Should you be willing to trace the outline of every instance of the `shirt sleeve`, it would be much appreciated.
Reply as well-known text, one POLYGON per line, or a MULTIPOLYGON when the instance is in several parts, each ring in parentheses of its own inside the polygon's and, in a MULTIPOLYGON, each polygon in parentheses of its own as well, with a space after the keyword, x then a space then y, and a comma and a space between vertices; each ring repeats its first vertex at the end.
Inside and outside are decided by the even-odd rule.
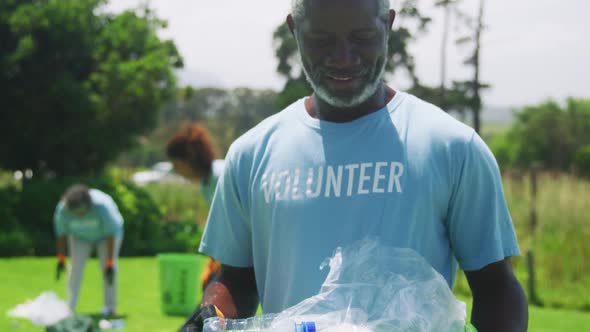
POLYGON ((117 235, 119 234, 123 224, 123 218, 115 202, 110 197, 99 205, 100 216, 103 222, 104 232, 105 235, 117 235))
POLYGON ((56 237, 61 237, 61 236, 69 234, 69 230, 68 226, 69 224, 66 219, 64 215, 64 205, 62 201, 60 201, 56 207, 53 218, 54 224, 54 230, 56 237))
POLYGON ((520 255, 515 232, 505 198, 499 169, 496 161, 492 153, 480 137, 475 132, 467 145, 463 162, 457 168, 459 172, 455 179, 454 191, 450 203, 448 216, 449 234, 455 257, 463 270, 469 271, 478 270, 489 264, 502 260, 507 257, 520 255))
POLYGON ((222 175, 219 179, 210 210, 208 220, 201 241, 199 251, 214 258, 224 264, 237 267, 249 267, 253 266, 251 235, 251 229, 248 216, 245 193, 240 189, 247 188, 247 181, 240 183, 239 168, 233 160, 227 158, 222 175))

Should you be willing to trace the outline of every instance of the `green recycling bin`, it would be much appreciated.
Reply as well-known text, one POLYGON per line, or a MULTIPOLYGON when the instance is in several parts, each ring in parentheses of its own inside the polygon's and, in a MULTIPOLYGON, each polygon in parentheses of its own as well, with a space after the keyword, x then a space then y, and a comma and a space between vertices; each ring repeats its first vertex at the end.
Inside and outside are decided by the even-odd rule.
POLYGON ((207 261, 207 257, 193 254, 167 253, 158 255, 160 280, 160 285, 161 307, 163 312, 168 315, 179 315, 186 316, 192 313, 195 309, 202 295, 202 291, 200 283, 200 276, 207 261))

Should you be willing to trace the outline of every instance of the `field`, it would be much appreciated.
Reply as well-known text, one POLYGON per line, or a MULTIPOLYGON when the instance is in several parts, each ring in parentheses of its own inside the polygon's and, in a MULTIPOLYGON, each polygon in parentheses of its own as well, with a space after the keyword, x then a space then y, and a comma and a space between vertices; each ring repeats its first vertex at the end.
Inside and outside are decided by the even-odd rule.
MULTIPOLYGON (((161 313, 158 279, 158 266, 156 258, 123 258, 121 262, 120 297, 120 314, 126 315, 126 327, 123 331, 148 331, 153 332, 176 331, 183 321, 183 317, 168 317, 161 313)), ((50 290, 54 291, 61 297, 65 297, 65 279, 58 282, 54 281, 54 260, 50 258, 19 258, 0 260, 0 268, 3 272, 0 277, 0 312, 5 313, 16 305, 28 299, 33 299, 42 292, 50 290)), ((536 308, 531 307, 530 312, 530 326, 529 331, 541 332, 574 331, 590 331, 590 313, 572 311, 536 308)), ((88 265, 84 279, 79 308, 79 313, 96 314, 102 306, 102 292, 97 260, 91 260, 88 265)), ((16 320, 3 316, 0 320, 0 331, 7 332, 40 332, 44 329, 31 325, 28 321, 16 320)), ((468 298, 460 297, 468 302, 468 298)))
MULTIPOLYGON (((521 180, 505 176, 505 191, 523 255, 528 249, 535 253, 537 291, 540 298, 546 306, 590 310, 590 259, 590 242, 590 219, 587 211, 590 206, 590 183, 568 175, 544 174, 539 177, 537 205, 538 225, 534 232, 529 225, 530 216, 531 185, 527 175, 521 180)), ((515 261, 516 272, 525 283, 527 277, 524 259, 520 258, 515 261)))
MULTIPOLYGON (((538 208, 538 225, 534 233, 529 226, 530 192, 531 186, 528 175, 504 174, 505 192, 523 254, 532 249, 535 254, 537 270, 537 292, 545 307, 530 307, 530 331, 590 331, 590 278, 584 277, 590 275, 590 223, 586 212, 590 203, 590 181, 562 174, 544 174, 539 177, 538 208)), ((122 258, 121 263, 120 296, 120 313, 126 316, 126 331, 176 331, 185 317, 170 317, 161 313, 157 261, 154 257, 139 258, 122 258)), ((0 260, 0 312, 5 313, 18 304, 34 298, 44 291, 53 290, 61 297, 65 297, 65 280, 54 281, 55 263, 53 258, 15 258, 0 260)), ((198 189, 190 187, 177 188, 156 185, 147 188, 157 202, 162 203, 166 217, 173 220, 198 220, 201 224, 206 215, 204 203, 197 199, 198 189)), ((93 259, 87 267, 78 313, 97 314, 102 306, 102 293, 97 262, 93 259)), ((0 319, 0 331, 43 331, 25 321, 11 319, 4 315, 0 319)), ((524 258, 515 258, 513 262, 517 276, 525 287, 528 277, 524 258)), ((454 292, 462 299, 469 303, 470 293, 464 278, 460 274, 454 292)))
MULTIPOLYGON (((156 258, 130 258, 121 260, 120 268, 119 297, 120 314, 126 316, 126 326, 125 331, 148 331, 153 332, 176 331, 181 325, 184 317, 168 317, 161 313, 158 278, 158 267, 156 258)), ((63 277, 59 282, 55 282, 55 259, 43 258, 0 259, 0 270, 4 272, 0 277, 0 312, 4 313, 16 305, 38 296, 41 292, 51 290, 57 293, 61 298, 65 299, 66 282, 63 277)), ((102 284, 97 260, 91 260, 86 268, 78 310, 79 314, 98 314, 102 306, 102 284)), ((26 321, 15 321, 4 315, 0 321, 0 331, 42 331, 42 328, 36 327, 26 321)))

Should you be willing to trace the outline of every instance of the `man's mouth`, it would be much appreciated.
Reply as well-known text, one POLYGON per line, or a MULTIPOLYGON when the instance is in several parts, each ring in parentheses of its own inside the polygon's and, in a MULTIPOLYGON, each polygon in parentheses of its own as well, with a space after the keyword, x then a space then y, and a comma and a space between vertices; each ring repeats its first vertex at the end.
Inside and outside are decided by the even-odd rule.
POLYGON ((334 80, 341 81, 349 81, 353 79, 355 77, 349 76, 343 76, 327 75, 330 78, 334 80))

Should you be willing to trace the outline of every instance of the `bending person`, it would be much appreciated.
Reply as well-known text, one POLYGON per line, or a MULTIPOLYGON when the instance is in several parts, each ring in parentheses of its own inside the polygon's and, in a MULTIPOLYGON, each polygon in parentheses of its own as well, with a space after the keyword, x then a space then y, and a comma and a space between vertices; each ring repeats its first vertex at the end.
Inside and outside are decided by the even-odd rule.
POLYGON ((73 312, 76 308, 85 265, 93 250, 96 249, 103 270, 104 304, 102 311, 103 316, 110 316, 115 315, 117 304, 117 264, 119 252, 123 237, 123 219, 116 204, 110 196, 97 189, 91 189, 81 184, 77 184, 70 187, 57 205, 54 215, 54 223, 57 240, 57 278, 59 279, 65 267, 66 244, 69 244, 69 250, 71 265, 68 281, 68 304, 73 312))

